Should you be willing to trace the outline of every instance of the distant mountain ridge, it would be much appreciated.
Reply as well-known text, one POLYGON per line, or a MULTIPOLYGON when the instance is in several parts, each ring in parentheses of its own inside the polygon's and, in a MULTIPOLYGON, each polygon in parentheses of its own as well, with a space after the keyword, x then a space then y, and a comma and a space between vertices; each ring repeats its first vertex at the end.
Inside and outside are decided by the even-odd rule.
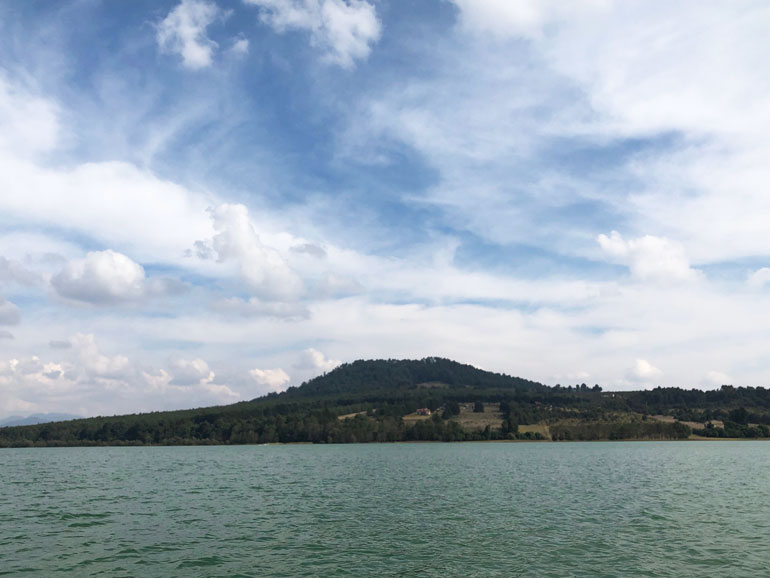
POLYGON ((0 421, 0 427, 9 427, 31 425, 79 419, 83 417, 77 415, 62 413, 44 413, 42 414, 34 414, 27 416, 11 416, 0 421))

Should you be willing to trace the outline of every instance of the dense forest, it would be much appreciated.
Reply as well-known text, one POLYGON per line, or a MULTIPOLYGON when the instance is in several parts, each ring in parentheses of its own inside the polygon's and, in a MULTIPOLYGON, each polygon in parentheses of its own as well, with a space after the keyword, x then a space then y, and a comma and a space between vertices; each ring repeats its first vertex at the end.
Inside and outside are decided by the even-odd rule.
POLYGON ((725 386, 713 391, 662 388, 632 392, 604 392, 600 386, 581 384, 551 387, 521 378, 484 371, 446 359, 428 358, 420 360, 374 360, 353 362, 279 394, 271 394, 248 402, 200 409, 92 418, 25 426, 0 428, 0 447, 103 445, 165 445, 279 443, 342 443, 416 441, 674 439, 723 437, 770 438, 770 389, 725 386))

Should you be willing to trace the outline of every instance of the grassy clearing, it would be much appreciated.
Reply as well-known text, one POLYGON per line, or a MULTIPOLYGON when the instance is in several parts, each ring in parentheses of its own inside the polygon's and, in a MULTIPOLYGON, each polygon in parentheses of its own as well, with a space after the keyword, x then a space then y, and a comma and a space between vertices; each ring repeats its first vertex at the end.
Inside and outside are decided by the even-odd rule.
POLYGON ((519 433, 539 433, 543 436, 550 441, 551 437, 550 431, 548 425, 543 423, 538 424, 534 424, 520 425, 518 429, 519 433))
POLYGON ((342 415, 338 416, 338 420, 342 421, 344 420, 351 419, 359 415, 364 415, 368 412, 364 410, 365 411, 356 412, 342 415))
POLYGON ((432 416, 423 415, 419 415, 415 412, 402 416, 403 421, 407 423, 415 422, 420 421, 431 419, 432 416))
MULTIPOLYGON (((462 403, 460 406, 460 415, 451 418, 451 421, 458 422, 466 431, 482 431, 488 426, 492 429, 501 429, 503 418, 499 403, 488 403, 484 404, 484 412, 474 412, 474 403, 462 403)), ((550 432, 548 425, 541 423, 539 424, 519 425, 519 433, 539 433, 547 439, 551 439, 550 432)), ((418 415, 417 413, 411 413, 403 416, 402 419, 407 423, 413 423, 419 421, 431 419, 431 416, 418 415)), ((442 410, 440 408, 437 413, 441 414, 442 410)))
POLYGON ((499 403, 490 403, 484 404, 484 412, 477 413, 473 411, 474 406, 471 402, 466 404, 460 404, 461 414, 452 419, 460 424, 465 430, 483 430, 488 426, 492 429, 499 429, 502 425, 502 415, 500 411, 499 403))
MULTIPOLYGON (((648 418, 665 423, 673 423, 677 421, 673 416, 659 415, 653 415, 648 418)), ((683 421, 682 423, 694 429, 702 429, 706 428, 706 423, 704 422, 683 421)), ((711 420, 711 422, 715 427, 722 428, 725 426, 721 420, 711 420)), ((712 437, 707 439, 713 439, 712 437)))

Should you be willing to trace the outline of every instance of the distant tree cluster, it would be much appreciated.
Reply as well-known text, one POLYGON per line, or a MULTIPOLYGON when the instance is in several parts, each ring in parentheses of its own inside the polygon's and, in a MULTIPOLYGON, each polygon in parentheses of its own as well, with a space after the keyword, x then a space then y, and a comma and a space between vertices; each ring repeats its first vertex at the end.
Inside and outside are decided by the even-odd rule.
POLYGON ((680 422, 669 423, 659 422, 604 422, 581 424, 562 424, 551 426, 551 433, 553 441, 566 441, 627 440, 631 439, 644 440, 665 440, 686 439, 691 435, 692 431, 690 427, 680 422))

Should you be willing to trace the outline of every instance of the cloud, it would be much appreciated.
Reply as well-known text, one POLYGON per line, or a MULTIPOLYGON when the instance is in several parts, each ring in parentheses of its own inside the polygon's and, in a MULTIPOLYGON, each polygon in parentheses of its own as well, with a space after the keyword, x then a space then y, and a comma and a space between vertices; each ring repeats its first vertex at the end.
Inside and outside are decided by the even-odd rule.
POLYGON ((583 371, 579 371, 575 372, 571 372, 564 374, 559 374, 551 376, 551 382, 555 382, 567 384, 576 383, 585 383, 589 380, 591 376, 589 372, 583 371))
POLYGON ((31 286, 41 281, 40 276, 27 268, 17 261, 5 258, 0 256, 0 283, 17 283, 22 285, 31 286))
MULTIPOLYGON (((621 214, 629 229, 683 242, 690 258, 702 264, 766 255, 766 216, 770 210, 770 199, 765 191, 770 173, 766 161, 770 145, 762 120, 770 117, 770 104, 760 96, 770 90, 770 74, 761 64, 766 57, 763 29, 770 21, 770 15, 758 5, 684 1, 654 11, 641 4, 618 2, 506 2, 502 0, 455 0, 460 9, 460 22, 482 32, 497 27, 511 43, 523 41, 523 50, 566 89, 576 90, 574 100, 581 105, 560 108, 547 125, 547 132, 583 142, 646 142, 651 144, 617 165, 612 178, 629 184, 601 193, 593 180, 580 187, 579 196, 601 200, 621 214), (524 16, 512 14, 523 8, 524 16)), ((482 34, 477 43, 487 45, 482 34)))
POLYGON ((707 372, 703 378, 702 383, 707 386, 714 387, 719 387, 717 386, 732 384, 733 382, 732 378, 726 374, 721 372, 712 370, 707 372))
POLYGON ((215 377, 215 373, 211 371, 206 361, 199 358, 189 360, 185 359, 175 360, 172 364, 171 373, 173 377, 170 382, 171 385, 189 386, 192 385, 204 385, 212 383, 215 377))
POLYGON ((241 399, 241 395, 226 385, 213 382, 216 375, 205 360, 198 358, 192 359, 176 359, 171 363, 170 374, 162 369, 159 376, 154 377, 149 374, 145 374, 150 381, 166 395, 174 393, 181 393, 187 396, 191 395, 208 397, 209 403, 213 402, 219 404, 236 402, 241 399))
POLYGON ((297 369, 306 370, 312 370, 316 372, 326 372, 330 371, 342 363, 340 360, 332 359, 327 358, 323 353, 313 348, 308 348, 300 353, 299 357, 293 367, 297 369))
POLYGON ((70 342, 79 359, 81 366, 89 376, 94 377, 112 379, 125 379, 135 376, 135 371, 127 357, 122 355, 108 356, 102 353, 97 345, 93 334, 77 333, 70 338, 70 342))
POLYGON ((279 392, 284 390, 290 379, 289 375, 281 368, 263 370, 256 368, 249 371, 251 378, 259 385, 267 388, 268 391, 279 392))
POLYGON ((185 253, 185 257, 190 257, 194 255, 203 260, 207 260, 215 258, 215 255, 212 247, 206 242, 202 240, 196 240, 193 245, 193 249, 187 249, 185 253))
POLYGON ((644 359, 637 359, 633 368, 629 369, 626 374, 627 378, 631 381, 638 382, 642 382, 647 385, 659 378, 663 375, 662 371, 657 368, 648 361, 644 359))
POLYGON ((229 51, 235 55, 242 56, 248 54, 250 44, 248 39, 244 38, 237 38, 233 43, 229 51))
POLYGON ((14 339, 14 335, 8 331, 6 330, 0 330, 0 339, 6 339, 10 340, 14 339))
POLYGON ((12 302, 0 298, 0 325, 16 325, 20 323, 21 319, 21 310, 12 302))
POLYGON ((63 349, 54 348, 58 359, 48 360, 35 356, 0 360, 0 418, 15 411, 64 411, 86 415, 109 415, 166 408, 175 409, 233 402, 241 399, 241 395, 226 385, 213 383, 214 374, 203 359, 180 359, 171 363, 171 373, 163 369, 155 369, 131 362, 125 355, 106 355, 98 345, 94 335, 78 333, 65 342, 71 344, 71 348, 63 349))
POLYGON ((293 252, 300 254, 307 254, 320 259, 326 258, 327 254, 326 250, 322 247, 311 243, 304 243, 297 245, 293 246, 289 249, 293 252))
POLYGON ((234 403, 240 400, 242 396, 227 385, 211 383, 205 383, 201 385, 200 389, 207 393, 210 398, 217 404, 225 404, 234 403))
POLYGON ((179 359, 172 362, 171 373, 164 369, 152 370, 146 370, 142 372, 142 380, 149 389, 144 392, 148 397, 162 401, 167 408, 174 409, 181 407, 194 407, 204 405, 232 403, 241 400, 241 395, 226 385, 213 383, 214 375, 204 360, 198 358, 190 360, 179 359))
POLYGON ((243 204, 223 204, 210 211, 216 233, 210 242, 196 242, 196 251, 199 257, 214 254, 220 263, 236 263, 240 277, 251 293, 261 299, 290 301, 298 298, 303 290, 302 280, 288 264, 278 251, 262 243, 249 217, 248 210, 243 204))
POLYGON ((206 29, 222 13, 215 3, 199 0, 182 0, 156 27, 156 40, 161 51, 178 54, 182 57, 184 67, 195 70, 205 68, 212 65, 213 59, 213 54, 219 45, 207 36, 206 29))
POLYGON ((750 273, 747 278, 747 283, 748 287, 754 290, 759 290, 764 288, 770 281, 770 268, 766 267, 763 267, 750 273))
POLYGON ((43 98, 26 90, 22 86, 8 82, 0 68, 0 152, 10 153, 20 157, 28 157, 49 151, 57 145, 61 130, 59 119, 59 107, 53 100, 43 98))
POLYGON ((352 68, 357 60, 365 60, 371 51, 371 45, 378 41, 381 31, 380 23, 377 17, 375 7, 364 0, 244 0, 249 4, 259 6, 261 19, 277 32, 282 33, 288 30, 310 31, 311 45, 320 49, 324 60, 345 68, 352 68))
POLYGON ((58 379, 62 374, 62 370, 55 368, 49 368, 44 371, 43 374, 46 377, 53 380, 58 379))
POLYGON ((585 92, 598 116, 587 119, 606 129, 639 135, 660 131, 682 130, 701 135, 717 132, 724 134, 761 131, 750 119, 766 114, 767 104, 754 101, 757 94, 765 90, 770 79, 766 72, 755 69, 763 50, 763 33, 753 20, 765 22, 768 14, 745 5, 728 5, 715 2, 703 3, 687 1, 669 5, 659 10, 649 10, 647 6, 608 0, 579 0, 571 3, 554 0, 452 0, 460 9, 459 22, 473 31, 513 40, 525 38, 552 71, 572 80, 585 92), (726 77, 732 79, 729 89, 718 90, 726 77), (699 67, 696 63, 710 61, 709 67, 699 67))
MULTIPOLYGON (((622 381, 628 360, 650 350, 666 372, 655 384, 698 384, 708 368, 727 368, 740 384, 767 385, 770 298, 765 267, 743 277, 748 264, 767 262, 767 216, 770 212, 767 123, 770 113, 766 59, 767 11, 741 4, 684 1, 650 9, 642 3, 457 0, 458 27, 448 30, 445 21, 396 23, 399 13, 369 0, 394 18, 385 58, 377 60, 377 81, 333 86, 297 68, 291 77, 301 84, 310 78, 307 113, 312 133, 294 131, 276 146, 294 148, 291 156, 260 141, 264 117, 283 110, 262 90, 259 110, 222 104, 264 83, 250 76, 246 86, 239 67, 216 71, 221 84, 164 83, 160 91, 132 57, 133 74, 93 69, 86 87, 70 83, 57 93, 57 76, 32 68, 13 82, 0 79, 0 214, 7 226, 0 238, 0 291, 23 308, 23 329, 0 349, 36 354, 63 367, 15 375, 16 400, 65 402, 50 392, 79 391, 65 401, 107 411, 182 406, 234 399, 226 390, 169 384, 177 377, 167 360, 176 355, 222 361, 208 368, 237 395, 241 379, 254 389, 249 368, 290 368, 301 350, 324 339, 333 358, 447 356, 536 379, 585 371, 606 388, 622 381), (58 309, 63 304, 40 291, 21 268, 46 279, 84 257, 84 245, 113 250, 147 267, 142 297, 115 302, 134 303, 155 292, 153 270, 172 270, 195 286, 181 298, 169 299, 161 320, 140 307, 58 309), (224 245, 242 247, 220 261, 207 208, 235 198, 250 199, 251 241, 228 239, 224 245), (300 158, 295 175, 275 182, 244 178, 243 166, 274 152, 283 159, 300 158), (110 352, 97 351, 86 365, 77 349, 45 348, 47 338, 92 331, 110 352), (340 159, 339 145, 348 145, 345 163, 380 162, 374 173, 358 166, 341 174, 318 150, 340 159), (460 239, 439 258, 441 247, 409 241, 416 235, 441 235, 446 230, 460 239), (374 218, 362 220, 352 190, 362 184, 374 218), (338 140, 338 112, 351 109, 350 140, 338 140), (335 219, 319 218, 314 199, 328 192, 335 219), (397 173, 405 178, 374 190, 364 180, 397 173), (289 221, 313 242, 270 231, 289 221), (715 262, 720 272, 711 280, 697 270, 715 262), (42 264, 43 252, 60 254, 66 262, 42 264), (285 295, 281 274, 302 287, 285 295), (306 186, 301 199, 290 195, 296 182, 306 186), (358 280, 365 289, 356 293, 344 280, 358 280), (422 32, 406 39, 397 35, 405 28, 422 32), (133 148, 163 151, 162 155, 134 153, 133 148), (179 352, 195 338, 195 354, 179 352), (179 184, 195 182, 201 194, 179 184)), ((335 59, 320 1, 257 2, 265 23, 312 41, 320 58, 335 59)), ((219 50, 237 50, 235 37, 212 45, 214 25, 201 26, 208 64, 217 62, 219 50)), ((170 60, 184 59, 169 43, 170 60)))
MULTIPOLYGON (((196 239, 211 233, 211 226, 205 209, 213 203, 211 196, 195 193, 175 183, 159 179, 150 171, 122 162, 83 163, 71 168, 48 168, 10 157, 0 157, 0 166, 8 177, 3 194, 0 198, 0 213, 31 230, 55 229, 66 223, 68 229, 122 253, 153 262, 184 264, 183 252, 196 239), (31 198, 37 199, 34 203, 27 202, 31 198)), ((65 247, 63 251, 46 251, 71 253, 72 244, 59 240, 57 245, 65 247)), ((189 267, 194 264, 188 260, 185 264, 189 267)), ((54 245, 49 237, 48 244, 54 245)))
POLYGON ((6 360, 0 359, 0 414, 10 411, 13 406, 22 407, 26 410, 62 411, 65 407, 69 412, 83 414, 82 407, 91 407, 91 415, 98 413, 118 413, 122 405, 117 399, 122 395, 136 394, 135 369, 123 355, 109 356, 102 353, 97 345, 93 334, 77 333, 70 338, 71 350, 58 353, 67 355, 64 359, 46 360, 34 355, 6 360))
POLYGON ((295 320, 306 319, 310 317, 310 311, 307 306, 301 303, 291 302, 286 302, 264 301, 253 297, 246 300, 234 297, 218 300, 212 305, 213 309, 221 313, 231 315, 236 315, 244 317, 267 317, 283 319, 291 319, 295 320))
POLYGON ((52 340, 48 342, 51 349, 68 349, 72 348, 72 342, 68 340, 52 340))
POLYGON ((597 197, 603 183, 593 181, 588 189, 563 163, 547 159, 553 140, 566 131, 562 122, 572 124, 572 120, 557 118, 585 111, 585 102, 565 80, 551 73, 526 47, 464 39, 460 44, 453 36, 427 38, 419 47, 431 57, 423 73, 402 78, 397 83, 371 91, 352 106, 349 122, 342 133, 339 156, 352 163, 400 166, 402 154, 419 160, 426 186, 411 189, 400 198, 407 209, 419 208, 436 221, 459 231, 466 231, 492 244, 537 246, 570 254, 585 244, 584 231, 565 216, 572 205, 579 207, 584 196, 597 197))
POLYGON ((633 276, 643 281, 688 281, 700 278, 700 272, 690 267, 683 247, 679 244, 664 238, 648 235, 627 241, 615 230, 608 236, 601 233, 597 238, 597 242, 607 255, 621 263, 628 266, 633 276))
POLYGON ((761 23, 768 24, 768 13, 755 6, 685 1, 651 11, 644 4, 604 1, 566 2, 553 1, 457 0, 459 29, 477 32, 426 39, 423 52, 432 58, 430 69, 416 78, 406 78, 390 91, 379 88, 357 101, 347 134, 349 157, 359 163, 363 157, 397 163, 401 145, 414 150, 437 172, 438 185, 412 194, 417 200, 442 211, 451 224, 497 243, 525 243, 566 255, 586 256, 597 232, 622 225, 632 238, 644 233, 682 242, 691 261, 701 264, 767 254, 765 215, 770 211, 770 197, 764 192, 770 173, 766 161, 770 143, 759 119, 770 118, 770 104, 760 96, 770 90, 770 73, 761 64, 766 57, 761 23), (589 219, 576 215, 590 207, 589 219))
POLYGON ((68 299, 97 304, 108 304, 133 301, 140 299, 145 295, 145 273, 142 266, 120 253, 110 250, 89 252, 84 259, 71 261, 56 275, 52 278, 51 283, 59 295, 68 299))
POLYGON ((609 0, 574 0, 570 3, 556 0, 451 0, 461 9, 461 18, 463 26, 476 33, 491 34, 501 37, 507 36, 540 37, 545 26, 572 18, 584 12, 597 12, 610 4, 609 0))
POLYGON ((319 297, 325 297, 336 298, 358 294, 364 292, 364 287, 355 279, 331 273, 327 273, 315 284, 315 294, 319 297))

